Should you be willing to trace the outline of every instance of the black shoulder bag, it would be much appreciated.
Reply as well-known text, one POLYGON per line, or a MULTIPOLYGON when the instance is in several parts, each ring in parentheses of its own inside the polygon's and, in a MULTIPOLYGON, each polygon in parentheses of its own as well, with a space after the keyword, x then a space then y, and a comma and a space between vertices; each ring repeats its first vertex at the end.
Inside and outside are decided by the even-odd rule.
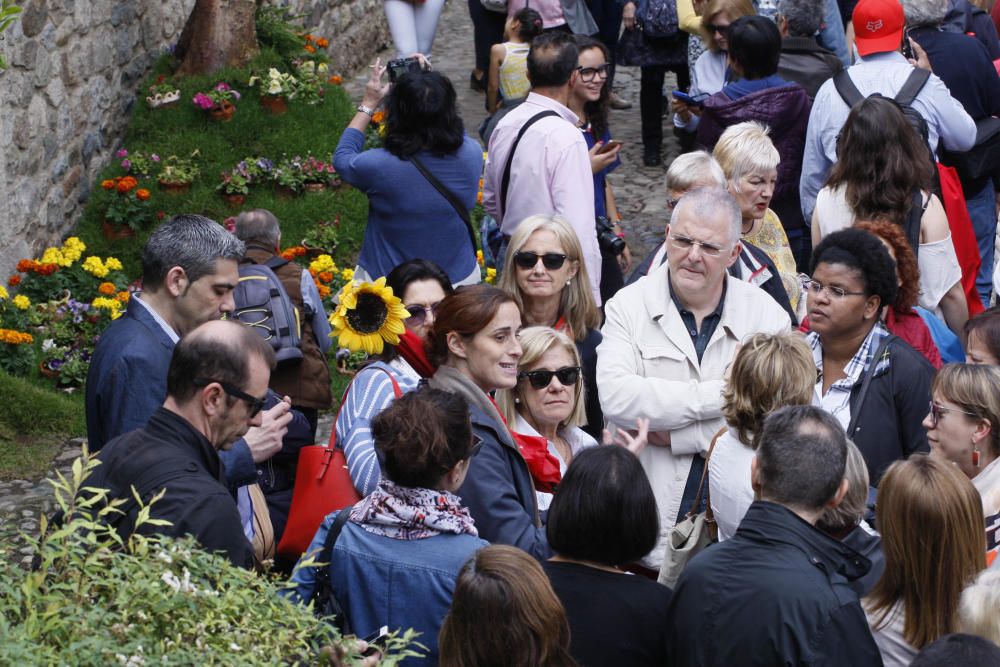
POLYGON ((498 203, 501 218, 502 218, 506 207, 507 197, 511 177, 510 173, 515 152, 522 138, 531 125, 545 117, 556 116, 560 115, 556 111, 552 110, 545 110, 533 116, 525 122, 519 131, 509 151, 501 181, 501 185, 500 198, 498 203))
POLYGON ((329 571, 332 562, 334 546, 354 506, 352 505, 341 510, 328 531, 323 548, 318 557, 318 562, 323 563, 318 569, 316 574, 315 587, 312 598, 314 605, 314 611, 317 616, 334 616, 336 625, 343 635, 351 634, 350 624, 343 609, 334 596, 329 571))
POLYGON ((417 169, 425 178, 451 205, 466 224, 472 249, 474 255, 478 247, 473 227, 471 217, 469 212, 453 193, 444 186, 426 167, 414 154, 408 158, 417 169))
POLYGON ((896 334, 890 334, 884 338, 876 350, 868 369, 863 379, 857 402, 851 408, 851 415, 846 433, 849 438, 853 438, 855 434, 860 428, 857 424, 860 412, 864 406, 864 402, 872 379, 880 359, 884 353, 888 354, 888 347, 897 338, 896 334))

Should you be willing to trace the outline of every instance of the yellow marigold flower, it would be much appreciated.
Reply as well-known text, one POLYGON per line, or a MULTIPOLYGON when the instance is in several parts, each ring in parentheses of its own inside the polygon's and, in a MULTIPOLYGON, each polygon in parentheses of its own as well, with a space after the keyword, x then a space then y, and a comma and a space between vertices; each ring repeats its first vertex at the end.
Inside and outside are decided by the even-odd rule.
POLYGON ((104 264, 99 257, 93 256, 87 257, 82 266, 83 269, 92 275, 98 278, 104 278, 109 271, 109 267, 104 264))
POLYGON ((9 298, 9 294, 6 288, 1 285, 0 286, 0 299, 7 299, 9 298))
POLYGON ((485 282, 489 284, 495 283, 496 277, 496 269, 489 266, 486 270, 485 282))
POLYGON ((128 303, 130 297, 130 293, 126 289, 117 293, 117 298, 120 302, 124 303, 128 303))
POLYGON ((64 243, 64 249, 68 248, 70 249, 77 250, 82 252, 86 249, 86 245, 81 241, 79 237, 72 236, 66 239, 64 243))
POLYGON ((476 255, 477 263, 481 266, 485 265, 484 264, 484 256, 482 250, 477 250, 476 255))
POLYGON ((12 303, 20 310, 27 310, 31 305, 30 299, 26 296, 18 294, 13 298, 12 303))
POLYGON ((327 271, 335 271, 336 269, 335 264, 332 258, 329 254, 322 254, 310 263, 309 268, 311 272, 320 273, 327 271))
POLYGON ((90 304, 96 308, 107 310, 112 320, 117 319, 121 314, 121 302, 115 298, 97 297, 90 304))
POLYGON ((64 257, 62 251, 54 247, 49 247, 44 252, 40 260, 41 264, 56 264, 60 266, 68 266, 67 260, 64 257))
POLYGON ((354 269, 350 268, 344 268, 341 272, 341 278, 346 281, 352 281, 354 278, 354 269))
POLYGON ((113 283, 109 282, 104 282, 99 285, 98 290, 101 294, 109 296, 113 296, 117 291, 116 287, 113 283))
POLYGON ((33 343, 33 337, 31 334, 9 329, 0 329, 0 342, 14 345, 29 344, 33 343))
POLYGON ((117 271, 123 270, 123 265, 117 258, 113 257, 107 257, 105 264, 108 270, 117 271))

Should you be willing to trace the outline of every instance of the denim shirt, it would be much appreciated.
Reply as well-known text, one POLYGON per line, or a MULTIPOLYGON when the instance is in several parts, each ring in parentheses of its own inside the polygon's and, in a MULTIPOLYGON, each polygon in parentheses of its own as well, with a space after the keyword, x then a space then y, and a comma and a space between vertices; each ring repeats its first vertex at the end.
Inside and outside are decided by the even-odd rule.
MULTIPOLYGON (((436 665, 438 661, 438 633, 450 606, 458 572, 468 559, 489 542, 471 535, 439 534, 429 538, 413 540, 400 540, 370 533, 358 524, 348 521, 337 540, 330 568, 330 577, 334 595, 350 621, 352 631, 359 637, 369 636, 385 625, 392 631, 412 628, 421 633, 417 640, 429 650, 424 660, 408 659, 406 665, 436 665)), ((288 596, 305 604, 311 599, 315 586, 315 567, 302 567, 296 569, 288 596)), ((333 512, 325 518, 306 553, 320 553, 329 529, 339 512, 333 512)))

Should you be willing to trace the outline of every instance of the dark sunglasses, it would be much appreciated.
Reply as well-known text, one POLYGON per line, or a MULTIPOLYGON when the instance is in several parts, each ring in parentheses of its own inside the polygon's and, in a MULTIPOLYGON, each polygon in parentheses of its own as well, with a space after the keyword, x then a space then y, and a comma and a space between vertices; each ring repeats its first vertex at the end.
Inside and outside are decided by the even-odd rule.
POLYGON ((436 302, 428 307, 420 305, 403 305, 411 315, 405 319, 404 324, 413 327, 422 325, 426 319, 428 312, 432 313, 436 315, 440 302, 436 302))
POLYGON ((223 389, 226 394, 232 397, 246 401, 249 405, 251 409, 250 416, 251 419, 257 415, 263 408, 265 404, 265 398, 257 398, 247 393, 228 383, 212 379, 197 378, 191 383, 199 387, 204 387, 210 384, 215 383, 219 384, 223 389))
POLYGON ((727 36, 730 28, 730 26, 728 25, 706 24, 705 28, 709 34, 713 34, 717 32, 723 36, 727 36))
POLYGON ((528 270, 534 268, 540 257, 545 268, 551 270, 557 270, 561 268, 567 259, 567 255, 556 253, 545 253, 541 255, 533 252, 521 251, 514 254, 514 262, 520 268, 528 270))
POLYGON ((526 371, 518 372, 518 380, 527 378, 534 389, 543 389, 549 386, 553 377, 556 377, 563 386, 573 386, 578 382, 581 371, 581 367, 565 367, 555 371, 544 370, 526 371))

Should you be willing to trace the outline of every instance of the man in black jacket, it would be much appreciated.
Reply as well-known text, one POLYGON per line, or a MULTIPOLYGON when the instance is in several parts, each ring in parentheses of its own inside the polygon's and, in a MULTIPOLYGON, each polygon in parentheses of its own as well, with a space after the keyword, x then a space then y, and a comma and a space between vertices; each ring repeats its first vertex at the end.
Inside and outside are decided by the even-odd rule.
POLYGON ((824 0, 779 0, 777 23, 782 39, 778 73, 783 79, 799 83, 812 101, 822 84, 842 69, 842 62, 837 55, 819 45, 815 37, 821 26, 824 16, 824 0))
POLYGON ((667 625, 670 629, 668 664, 672 667, 700 666, 847 665, 854 667, 883 665, 855 591, 848 584, 869 571, 870 562, 854 550, 813 528, 824 509, 838 506, 845 494, 846 435, 836 418, 811 405, 782 408, 767 418, 758 440, 758 447, 751 471, 756 497, 733 538, 707 549, 690 562, 680 577, 668 610, 667 625))
POLYGON ((138 533, 174 536, 192 535, 204 549, 223 553, 235 566, 252 567, 254 553, 244 534, 240 513, 227 487, 219 452, 228 449, 253 426, 259 426, 271 369, 275 366, 274 352, 265 341, 249 329, 233 322, 211 321, 190 332, 174 347, 167 377, 167 396, 163 405, 154 412, 146 426, 113 439, 99 453, 100 464, 86 486, 109 489, 109 500, 123 499, 122 514, 112 513, 107 519, 124 539, 135 530, 139 507, 132 497, 133 487, 146 505, 155 494, 164 489, 165 495, 154 503, 149 518, 169 521, 169 525, 140 524, 138 533))

